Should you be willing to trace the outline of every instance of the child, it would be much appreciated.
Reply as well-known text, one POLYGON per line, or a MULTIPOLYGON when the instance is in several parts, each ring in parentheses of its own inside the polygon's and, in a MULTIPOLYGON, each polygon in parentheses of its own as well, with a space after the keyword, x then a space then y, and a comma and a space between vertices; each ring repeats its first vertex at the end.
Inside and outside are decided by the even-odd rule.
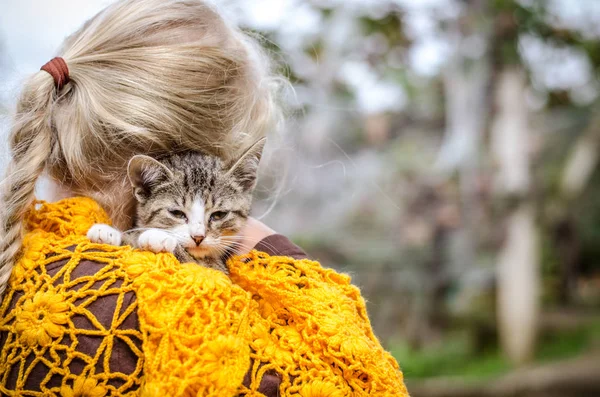
MULTIPOLYGON (((279 114, 274 100, 277 87, 266 56, 255 42, 225 22, 215 10, 201 0, 121 0, 99 13, 65 41, 59 56, 48 63, 25 83, 10 136, 11 159, 2 200, 2 233, 0 255, 0 290, 6 290, 0 313, 0 394, 30 391, 62 396, 147 395, 225 395, 261 393, 268 395, 337 396, 377 392, 381 395, 406 395, 401 376, 393 359, 382 350, 369 328, 362 299, 346 278, 310 262, 255 253, 231 263, 231 279, 203 268, 182 266, 165 254, 147 256, 129 249, 92 245, 85 238, 86 222, 104 222, 104 210, 117 229, 129 229, 133 198, 126 173, 128 160, 137 153, 158 156, 180 151, 203 151, 227 160, 238 157, 248 146, 265 136, 279 114), (32 210, 34 185, 44 171, 72 196, 84 196, 95 200, 73 199, 32 210), (304 314, 294 321, 287 305, 302 305, 309 314, 312 331, 304 326, 304 314), (296 292, 282 296, 270 288, 275 273, 282 292, 289 286, 296 292), (294 282, 288 266, 307 269, 296 275, 316 279, 294 282), (335 301, 352 303, 313 310, 315 306, 335 301), (353 317, 333 326, 348 309, 353 317), (321 291, 328 300, 309 295, 309 291, 321 291), (162 294, 146 295, 150 285, 162 294), (131 262, 148 265, 142 273, 131 262), (267 284, 251 293, 247 291, 263 282, 267 284), (170 323, 177 314, 182 321, 170 323), (26 228, 34 229, 22 239, 26 228)), ((245 247, 302 259, 305 255, 289 241, 254 219, 243 234, 245 247)))

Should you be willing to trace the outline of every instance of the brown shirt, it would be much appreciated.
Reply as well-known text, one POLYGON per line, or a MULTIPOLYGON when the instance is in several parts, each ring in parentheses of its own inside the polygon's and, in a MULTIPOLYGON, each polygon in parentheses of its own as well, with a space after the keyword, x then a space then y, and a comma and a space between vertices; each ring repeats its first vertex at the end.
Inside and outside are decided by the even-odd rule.
POLYGON ((306 259, 307 257, 306 253, 299 247, 293 243, 285 236, 278 234, 273 234, 260 241, 255 247, 256 250, 264 252, 272 256, 287 256, 296 259, 306 259))

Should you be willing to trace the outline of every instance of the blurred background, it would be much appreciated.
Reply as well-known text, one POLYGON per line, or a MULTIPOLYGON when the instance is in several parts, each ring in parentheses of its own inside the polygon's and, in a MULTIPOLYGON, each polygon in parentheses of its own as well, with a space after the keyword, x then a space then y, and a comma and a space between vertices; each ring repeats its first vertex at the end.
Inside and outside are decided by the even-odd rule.
MULTIPOLYGON (((214 0, 233 21, 261 39, 289 84, 281 91, 287 119, 281 132, 273 134, 253 214, 297 243, 323 264, 351 274, 354 283, 362 289, 377 336, 399 361, 412 396, 600 396, 600 95, 600 0, 214 0)), ((4 1, 0 8, 0 128, 5 136, 20 81, 52 57, 63 38, 109 2, 101 0, 4 1)))

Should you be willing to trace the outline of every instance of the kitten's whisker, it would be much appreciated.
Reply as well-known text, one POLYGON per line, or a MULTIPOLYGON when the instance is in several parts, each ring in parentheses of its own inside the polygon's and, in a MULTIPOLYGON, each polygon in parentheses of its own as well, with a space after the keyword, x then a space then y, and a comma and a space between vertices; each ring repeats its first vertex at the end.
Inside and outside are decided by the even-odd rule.
POLYGON ((215 245, 210 248, 217 252, 218 255, 221 256, 225 255, 227 252, 227 247, 223 247, 216 245, 215 245))
POLYGON ((129 229, 123 232, 121 232, 125 234, 137 231, 144 231, 152 229, 148 227, 141 227, 137 228, 129 229))
POLYGON ((172 231, 164 229, 159 229, 162 231, 169 235, 170 235, 177 238, 180 237, 182 237, 182 235, 172 231))
POLYGON ((232 241, 223 241, 217 240, 215 246, 222 247, 222 249, 226 252, 227 250, 232 249, 232 248, 236 250, 244 247, 244 245, 238 242, 232 241))
POLYGON ((260 242, 263 241, 263 245, 267 246, 269 248, 273 249, 277 248, 272 245, 273 244, 265 243, 263 240, 265 239, 252 239, 246 238, 239 236, 222 236, 222 237, 225 241, 236 242, 240 243, 241 242, 249 242, 254 244, 252 245, 255 245, 260 242), (230 239, 230 237, 235 237, 235 239, 230 239))
MULTIPOLYGON (((243 242, 235 241, 228 241, 230 242, 232 247, 236 248, 236 250, 239 250, 244 251, 247 249, 247 245, 242 243, 243 242)), ((278 251, 276 247, 271 244, 263 242, 263 245, 271 250, 271 251, 276 252, 278 251)), ((250 242, 254 242, 254 247, 261 240, 254 241, 250 240, 250 242)), ((253 247, 252 247, 253 250, 255 248, 253 247)))
POLYGON ((225 241, 240 241, 245 242, 243 241, 257 242, 262 240, 260 239, 250 239, 246 237, 238 236, 222 236, 224 237, 220 237, 225 241))
POLYGON ((181 237, 181 235, 166 229, 162 229, 154 227, 141 227, 137 228, 129 229, 123 232, 125 234, 134 232, 139 231, 146 231, 154 229, 160 230, 160 231, 173 236, 177 237, 181 237))
POLYGON ((227 247, 242 247, 245 245, 241 243, 239 243, 236 241, 231 241, 227 242, 224 242, 218 245, 221 245, 227 247))

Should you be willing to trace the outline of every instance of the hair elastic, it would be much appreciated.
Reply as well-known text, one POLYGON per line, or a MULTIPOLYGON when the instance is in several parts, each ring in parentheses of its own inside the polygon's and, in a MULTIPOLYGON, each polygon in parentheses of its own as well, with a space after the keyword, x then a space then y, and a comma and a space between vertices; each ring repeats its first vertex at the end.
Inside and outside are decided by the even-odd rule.
POLYGON ((50 74, 53 78, 56 86, 59 91, 63 86, 69 82, 69 70, 65 61, 62 57, 55 57, 40 68, 40 70, 43 70, 50 74))

